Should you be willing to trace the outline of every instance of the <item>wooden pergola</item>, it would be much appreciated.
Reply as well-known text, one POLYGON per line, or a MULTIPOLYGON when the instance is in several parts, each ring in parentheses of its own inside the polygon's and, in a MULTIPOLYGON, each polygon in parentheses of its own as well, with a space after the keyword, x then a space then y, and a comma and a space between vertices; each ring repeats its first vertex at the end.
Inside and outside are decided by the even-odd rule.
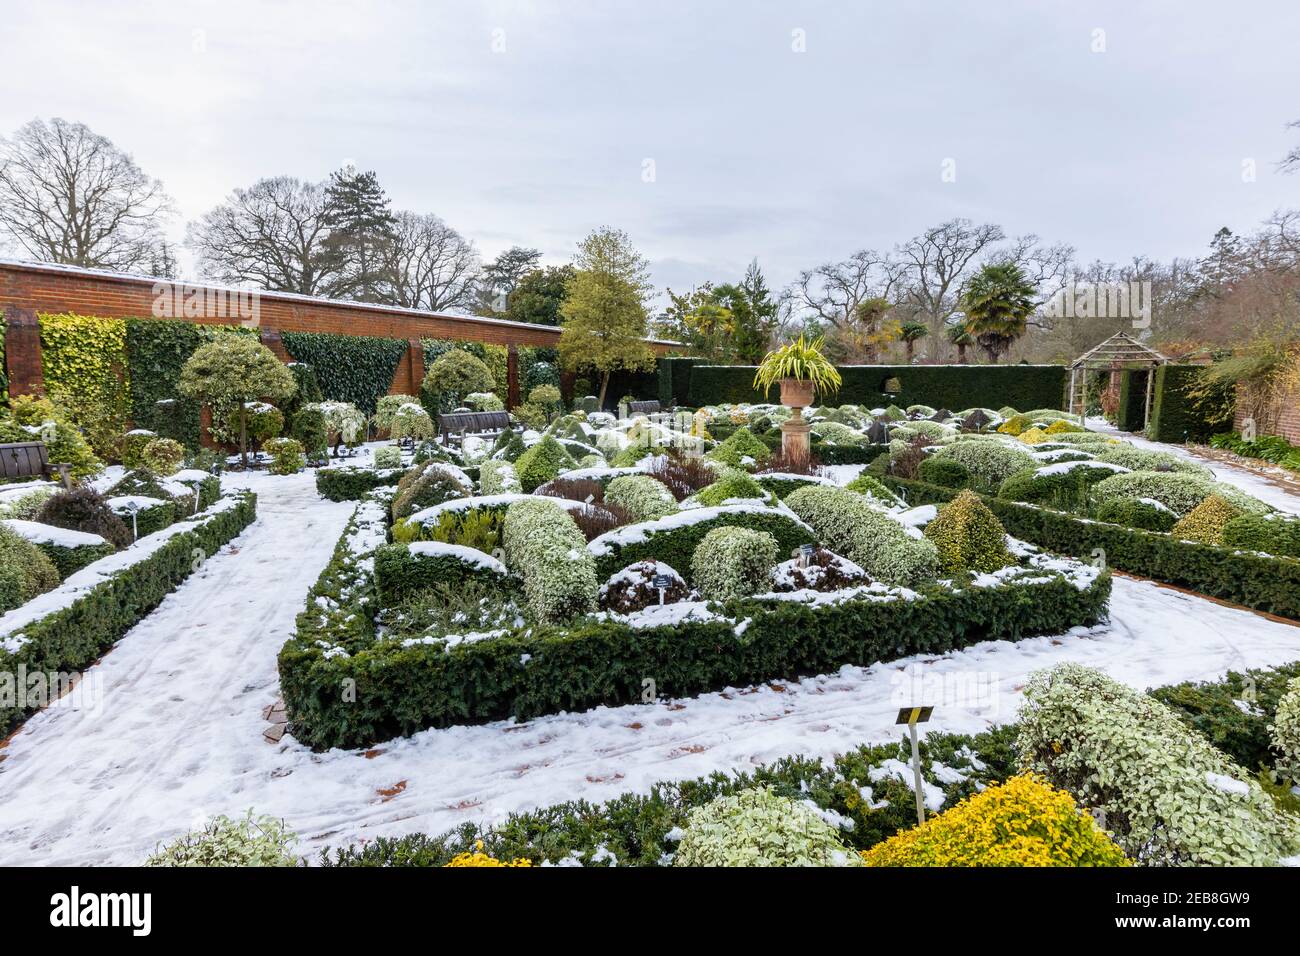
POLYGON ((1154 371, 1158 367, 1169 363, 1169 359, 1158 352, 1144 345, 1126 333, 1121 332, 1112 336, 1077 358, 1070 365, 1069 397, 1067 411, 1072 414, 1078 413, 1081 425, 1086 411, 1087 371, 1113 371, 1136 368, 1148 370, 1144 410, 1143 429, 1147 426, 1150 417, 1153 392, 1154 371))

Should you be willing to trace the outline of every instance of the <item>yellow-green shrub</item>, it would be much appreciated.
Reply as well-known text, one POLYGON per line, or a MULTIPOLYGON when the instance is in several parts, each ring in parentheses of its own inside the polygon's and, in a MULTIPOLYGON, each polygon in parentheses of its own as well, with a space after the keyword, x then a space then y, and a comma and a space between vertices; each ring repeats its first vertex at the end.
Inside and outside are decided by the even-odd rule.
POLYGON ((1173 537, 1213 545, 1221 545, 1225 527, 1230 520, 1239 516, 1242 512, 1217 494, 1211 494, 1175 524, 1169 532, 1173 537))
POLYGON ((1000 867, 1036 867, 1131 866, 1125 854, 1095 822, 1092 816, 1081 811, 1067 792, 1055 789, 1034 776, 1016 776, 967 799, 925 823, 861 853, 867 866, 1000 867))
POLYGON ((924 535, 936 545, 942 570, 950 573, 973 572, 993 572, 1014 562, 1006 546, 1006 533, 998 519, 974 492, 965 490, 941 509, 937 517, 925 526, 924 535))
POLYGON ((130 398, 126 341, 126 324, 125 320, 68 314, 41 314, 39 318, 43 376, 47 392, 65 408, 73 421, 85 431, 97 455, 107 457, 112 453, 130 415, 130 398))

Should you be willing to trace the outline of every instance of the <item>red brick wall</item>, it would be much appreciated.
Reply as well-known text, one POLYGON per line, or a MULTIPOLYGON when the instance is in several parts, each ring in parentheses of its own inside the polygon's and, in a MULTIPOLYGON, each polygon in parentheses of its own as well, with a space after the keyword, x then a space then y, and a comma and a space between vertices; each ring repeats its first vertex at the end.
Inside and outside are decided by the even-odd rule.
MULTIPOLYGON (((1258 429, 1258 435, 1275 434, 1287 439, 1292 445, 1300 445, 1300 393, 1293 392, 1282 402, 1275 427, 1258 429)), ((1234 417, 1234 430, 1239 432, 1247 415, 1246 411, 1239 405, 1234 417)))

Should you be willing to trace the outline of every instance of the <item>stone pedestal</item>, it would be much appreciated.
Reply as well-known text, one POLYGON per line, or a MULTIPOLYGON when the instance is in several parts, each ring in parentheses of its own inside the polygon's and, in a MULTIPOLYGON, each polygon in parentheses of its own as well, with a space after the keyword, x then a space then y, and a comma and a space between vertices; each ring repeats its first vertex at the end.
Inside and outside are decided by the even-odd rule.
POLYGON ((792 462, 806 462, 810 455, 810 423, 802 418, 800 409, 795 409, 795 417, 788 420, 781 425, 782 439, 782 455, 792 462))

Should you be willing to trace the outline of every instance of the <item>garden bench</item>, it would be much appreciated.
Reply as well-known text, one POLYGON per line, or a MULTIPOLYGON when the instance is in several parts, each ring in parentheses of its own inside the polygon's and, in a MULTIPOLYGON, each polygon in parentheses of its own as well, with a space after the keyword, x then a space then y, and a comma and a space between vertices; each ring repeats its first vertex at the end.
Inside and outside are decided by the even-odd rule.
POLYGON ((52 480, 57 473, 66 489, 71 487, 70 464, 51 464, 48 459, 47 447, 42 441, 0 444, 0 479, 32 478, 39 477, 52 480))
POLYGON ((628 403, 629 414, 655 414, 661 412, 661 407, 660 402, 656 400, 649 400, 647 401, 635 401, 628 403))
POLYGON ((462 441, 465 434, 473 434, 489 436, 495 436, 511 428, 509 414, 505 410, 475 412, 458 412, 439 414, 437 418, 440 436, 445 439, 458 435, 462 441))

